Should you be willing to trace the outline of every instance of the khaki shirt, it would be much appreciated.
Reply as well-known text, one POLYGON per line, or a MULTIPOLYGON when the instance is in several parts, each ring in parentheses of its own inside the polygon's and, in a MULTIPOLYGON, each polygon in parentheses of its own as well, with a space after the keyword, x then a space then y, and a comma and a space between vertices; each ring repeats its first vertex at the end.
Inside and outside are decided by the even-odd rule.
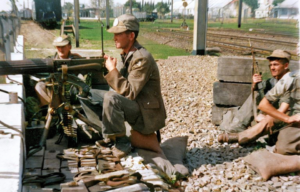
POLYGON ((146 134, 150 134, 164 127, 165 125, 166 113, 164 104, 161 93, 160 80, 160 76, 158 67, 154 59, 150 53, 137 42, 133 45, 137 50, 128 53, 127 55, 121 55, 123 62, 123 68, 119 71, 115 69, 109 72, 105 77, 109 85, 118 93, 128 99, 133 100, 137 102, 140 108, 144 123, 144 130, 141 131, 141 133, 146 134))
POLYGON ((291 115, 293 115, 297 113, 300 113, 300 71, 298 70, 296 71, 290 72, 284 75, 275 86, 275 87, 268 92, 265 97, 268 101, 273 102, 278 100, 287 93, 290 97, 290 102, 289 102, 291 110, 291 115))
MULTIPOLYGON (((261 82, 262 83, 262 87, 264 95, 261 97, 260 98, 259 102, 256 104, 260 104, 259 103, 267 92, 271 90, 276 84, 278 81, 277 79, 273 77, 274 78, 270 78, 261 82)), ((290 103, 290 95, 286 94, 285 94, 280 98, 281 99, 274 102, 272 102, 272 104, 275 108, 279 108, 282 102, 289 103, 290 103)))

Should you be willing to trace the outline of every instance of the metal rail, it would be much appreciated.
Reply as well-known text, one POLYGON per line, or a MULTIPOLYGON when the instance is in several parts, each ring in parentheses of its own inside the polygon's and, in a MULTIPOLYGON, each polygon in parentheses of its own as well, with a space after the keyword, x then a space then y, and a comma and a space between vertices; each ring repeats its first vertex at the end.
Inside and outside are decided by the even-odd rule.
POLYGON ((235 39, 239 39, 248 40, 250 37, 252 41, 258 41, 262 42, 261 41, 265 42, 274 43, 276 42, 276 44, 282 44, 290 46, 295 46, 296 48, 297 44, 298 43, 293 42, 289 42, 280 40, 275 40, 262 38, 254 37, 241 36, 237 36, 221 34, 217 34, 209 32, 208 35, 208 37, 217 37, 224 38, 235 39))
MULTIPOLYGON (((243 51, 249 51, 249 46, 238 44, 231 43, 222 41, 221 39, 225 38, 230 40, 234 39, 245 40, 245 42, 240 40, 240 44, 241 43, 247 43, 249 38, 253 41, 263 43, 267 43, 271 46, 272 45, 283 45, 296 48, 298 43, 294 42, 290 42, 280 40, 268 39, 252 36, 245 36, 237 35, 217 34, 214 32, 208 32, 207 37, 207 43, 214 44, 222 47, 226 47, 234 50, 243 51), (220 41, 215 39, 219 37, 220 41)), ((177 31, 164 29, 160 29, 157 33, 161 36, 168 36, 170 35, 166 33, 172 33, 172 35, 181 39, 189 39, 189 40, 193 38, 193 34, 191 32, 177 31)), ((256 52, 260 52, 262 54, 268 54, 274 50, 270 49, 258 47, 253 47, 253 48, 256 52)), ((294 56, 298 56, 293 53, 290 53, 294 56)))
MULTIPOLYGON (((215 41, 207 40, 208 44, 212 44, 217 45, 222 47, 226 47, 232 49, 232 50, 243 51, 249 51, 249 46, 235 45, 237 44, 224 43, 215 41)), ((274 50, 265 49, 261 48, 253 47, 253 50, 256 52, 258 52, 264 55, 268 55, 274 50)))
MULTIPOLYGON (((262 42, 260 41, 266 42, 286 45, 291 46, 297 46, 297 42, 286 41, 270 39, 262 38, 257 37, 251 34, 251 36, 236 35, 218 34, 214 32, 207 32, 207 37, 216 37, 232 39, 243 39, 248 41, 248 40, 250 37, 252 41, 257 41, 262 42)), ((160 32, 171 32, 176 35, 183 36, 185 37, 183 38, 193 38, 193 34, 190 32, 176 31, 164 30, 160 30, 160 32)))

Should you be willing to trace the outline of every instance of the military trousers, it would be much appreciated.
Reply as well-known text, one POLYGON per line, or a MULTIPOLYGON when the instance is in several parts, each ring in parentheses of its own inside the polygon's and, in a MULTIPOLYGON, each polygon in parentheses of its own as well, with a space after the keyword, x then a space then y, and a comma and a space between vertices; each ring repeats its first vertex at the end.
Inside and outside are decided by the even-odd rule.
POLYGON ((92 89, 90 92, 90 96, 86 99, 80 99, 81 104, 86 115, 88 119, 102 128, 102 133, 104 138, 109 138, 113 136, 121 136, 126 134, 125 120, 132 126, 132 128, 138 131, 138 127, 143 127, 143 120, 141 112, 138 104, 135 100, 130 100, 119 94, 114 91, 108 91, 104 90, 92 89))
MULTIPOLYGON (((249 95, 249 96, 240 108, 234 111, 229 111, 225 114, 223 116, 223 120, 221 124, 220 125, 220 129, 224 130, 227 132, 240 132, 248 128, 249 124, 250 125, 254 118, 253 111, 253 101, 252 94, 249 95)), ((257 101, 258 99, 256 95, 255 99, 258 103, 261 101, 257 101)))

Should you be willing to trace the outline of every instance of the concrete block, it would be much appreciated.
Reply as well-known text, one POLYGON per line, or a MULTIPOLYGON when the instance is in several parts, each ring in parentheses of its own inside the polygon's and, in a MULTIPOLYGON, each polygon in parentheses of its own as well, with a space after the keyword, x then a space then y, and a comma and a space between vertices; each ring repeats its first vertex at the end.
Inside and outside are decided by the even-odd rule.
POLYGON ((220 125, 223 119, 223 115, 228 111, 234 111, 238 109, 240 107, 220 107, 216 105, 213 105, 212 110, 212 123, 216 125, 220 125))
POLYGON ((241 106, 249 96, 251 92, 251 84, 231 83, 219 82, 215 82, 213 85, 213 100, 214 104, 218 105, 237 106, 241 106))
MULTIPOLYGON (((224 57, 220 57, 218 60, 218 67, 217 76, 218 80, 228 82, 237 82, 252 83, 252 71, 253 61, 252 57, 243 57, 231 56, 228 56, 224 57)), ((255 59, 258 64, 259 71, 262 73, 264 79, 270 78, 271 74, 269 68, 269 62, 267 59, 263 58, 257 58, 255 59)), ((294 60, 290 61, 289 67, 291 71, 299 69, 300 66, 298 61, 292 61, 294 60)))

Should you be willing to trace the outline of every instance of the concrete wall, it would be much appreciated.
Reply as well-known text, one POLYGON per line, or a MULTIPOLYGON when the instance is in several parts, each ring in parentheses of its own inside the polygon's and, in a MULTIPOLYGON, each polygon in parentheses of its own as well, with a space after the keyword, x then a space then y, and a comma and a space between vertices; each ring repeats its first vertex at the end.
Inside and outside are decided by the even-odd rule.
MULTIPOLYGON (((0 134, 0 180, 1 192, 17 192, 22 190, 22 177, 25 159, 25 142, 23 133, 25 133, 24 109, 24 105, 20 99, 15 103, 10 103, 10 99, 9 94, 1 92, 0 93, 0 132, 4 134, 0 134), (5 126, 1 122, 2 122, 20 131, 22 134, 5 126)), ((23 36, 19 35, 20 25, 20 19, 14 15, 1 14, 0 17, 0 60, 4 61, 17 60, 24 60, 24 43, 23 36)), ((10 83, 10 81, 3 76, 0 76, 1 81, 0 89, 10 92, 16 92, 19 97, 24 98, 24 87, 15 83, 10 83)), ((22 83, 23 80, 22 75, 10 75, 9 78, 22 83)))

